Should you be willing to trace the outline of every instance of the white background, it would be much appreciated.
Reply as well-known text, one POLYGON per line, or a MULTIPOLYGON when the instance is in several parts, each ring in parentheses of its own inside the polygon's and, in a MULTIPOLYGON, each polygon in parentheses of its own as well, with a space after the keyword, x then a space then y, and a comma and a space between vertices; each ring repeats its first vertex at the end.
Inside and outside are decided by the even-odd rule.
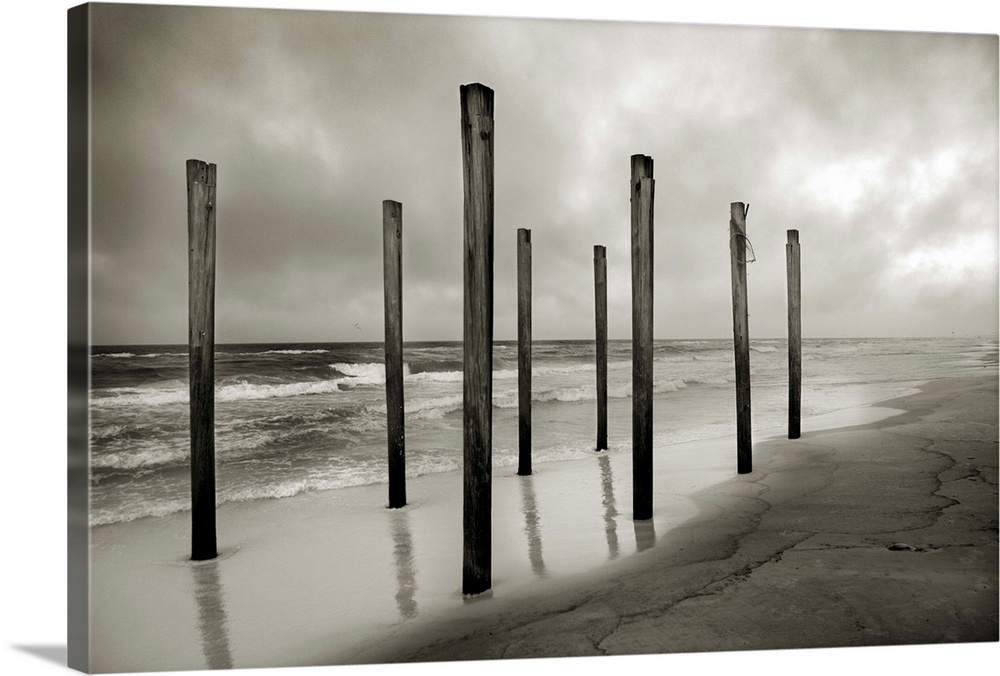
MULTIPOLYGON (((4 321, 0 371, 3 437, 0 443, 3 529, 0 550, 2 568, 0 674, 60 674, 66 639, 66 361, 66 11, 73 4, 48 0, 17 0, 4 6, 1 41, 4 95, 0 107, 3 123, 0 242, 4 321)), ((953 0, 931 3, 843 0, 834 3, 736 2, 705 0, 661 7, 648 3, 533 0, 463 2, 422 0, 409 3, 387 0, 218 2, 161 0, 158 4, 179 4, 534 16, 957 32, 998 33, 997 10, 983 0, 953 0)), ((997 663, 1000 649, 994 644, 738 653, 599 659, 464 664, 313 668, 303 672, 289 669, 236 670, 248 674, 456 674, 461 673, 496 674, 515 669, 537 673, 557 667, 592 674, 609 670, 707 672, 842 674, 847 669, 871 674, 875 669, 916 673, 950 670, 968 673, 981 664, 997 663)))

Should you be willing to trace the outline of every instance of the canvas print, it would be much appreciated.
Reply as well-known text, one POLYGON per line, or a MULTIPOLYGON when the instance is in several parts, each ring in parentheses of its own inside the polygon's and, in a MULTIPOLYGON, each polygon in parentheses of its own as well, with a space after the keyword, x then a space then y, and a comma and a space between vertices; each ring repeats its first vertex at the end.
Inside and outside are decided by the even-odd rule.
POLYGON ((998 36, 990 35, 93 3, 69 10, 70 307, 70 666, 88 672, 129 672, 996 642, 998 638, 998 36))

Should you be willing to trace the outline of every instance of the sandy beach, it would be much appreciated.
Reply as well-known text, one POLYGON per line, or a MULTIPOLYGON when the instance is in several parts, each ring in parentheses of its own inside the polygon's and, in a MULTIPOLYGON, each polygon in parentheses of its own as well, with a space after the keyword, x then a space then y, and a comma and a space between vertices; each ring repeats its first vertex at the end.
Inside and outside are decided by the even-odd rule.
POLYGON ((650 551, 536 597, 526 594, 486 606, 471 605, 449 618, 407 627, 356 656, 359 661, 402 661, 590 655, 997 641, 997 382, 993 379, 943 379, 922 387, 919 393, 881 404, 901 412, 880 421, 839 426, 805 425, 801 440, 770 439, 755 446, 755 473, 715 485, 692 496, 700 508, 697 516, 663 536, 650 551))
POLYGON ((997 379, 944 378, 896 400, 804 419, 801 440, 783 440, 783 429, 755 437, 753 474, 736 476, 734 439, 724 438, 656 447, 654 520, 632 522, 630 456, 595 454, 594 460, 542 463, 531 478, 518 478, 512 467, 494 472, 493 590, 478 598, 461 596, 461 474, 454 472, 419 477, 410 484, 410 504, 402 510, 387 510, 384 485, 303 494, 284 499, 225 504, 218 510, 220 559, 196 565, 188 561, 188 513, 92 528, 92 668, 100 672, 534 657, 998 641, 997 533, 997 379))

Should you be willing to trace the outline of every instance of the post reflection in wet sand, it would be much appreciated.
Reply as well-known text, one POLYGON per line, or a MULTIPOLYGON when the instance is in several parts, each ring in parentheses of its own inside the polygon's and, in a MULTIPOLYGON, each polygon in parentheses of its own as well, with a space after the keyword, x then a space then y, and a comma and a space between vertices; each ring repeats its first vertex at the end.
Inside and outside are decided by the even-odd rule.
POLYGON ((195 588, 195 598, 198 610, 198 627, 201 635, 202 649, 209 669, 233 669, 233 663, 229 640, 229 632, 224 597, 216 561, 192 563, 195 588))
POLYGON ((655 544, 655 529, 653 519, 641 521, 634 521, 634 525, 637 553, 650 548, 655 544))
POLYGON ((616 507, 613 484, 613 475, 609 458, 606 454, 600 454, 599 459, 601 475, 602 493, 602 503, 604 510, 605 531, 608 545, 609 559, 615 559, 619 553, 616 518, 618 514, 616 507))
POLYGON ((520 477, 522 501, 525 523, 524 530, 527 536, 529 557, 532 569, 536 575, 542 576, 545 572, 545 567, 542 555, 542 546, 539 527, 540 520, 538 515, 536 499, 532 475, 520 477))
POLYGON ((412 537, 409 522, 408 512, 404 508, 390 510, 391 527, 394 546, 394 561, 396 570, 397 590, 395 598, 400 615, 404 619, 409 619, 415 617, 418 611, 415 599, 416 581, 412 537))

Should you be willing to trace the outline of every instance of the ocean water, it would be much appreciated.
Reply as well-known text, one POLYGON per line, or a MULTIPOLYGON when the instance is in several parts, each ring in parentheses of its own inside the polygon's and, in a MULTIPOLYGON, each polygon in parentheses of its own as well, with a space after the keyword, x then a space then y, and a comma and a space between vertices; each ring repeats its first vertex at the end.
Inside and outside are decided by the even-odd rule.
MULTIPOLYGON (((217 498, 219 503, 284 498, 306 491, 332 490, 355 485, 385 483, 387 470, 383 347, 381 343, 229 344, 216 346, 216 430, 217 498)), ((186 346, 170 345, 94 346, 91 357, 90 422, 91 526, 173 513, 190 508, 188 361, 186 346)), ((922 381, 943 377, 997 374, 998 341, 995 337, 936 339, 804 339, 802 417, 871 403, 904 393, 922 381)), ((735 434, 735 390, 732 340, 658 340, 654 347, 654 442, 655 446, 735 434)), ((594 453, 596 430, 596 375, 594 341, 536 341, 533 345, 532 407, 533 463, 586 457, 594 453)), ((462 469, 462 346, 460 342, 406 343, 404 391, 407 476, 462 469)), ((787 423, 787 343, 783 340, 751 340, 752 423, 754 435, 782 433, 787 423)), ((495 472, 517 467, 517 345, 513 341, 494 344, 493 460, 495 472)), ((631 452, 631 342, 611 341, 608 352, 609 454, 631 452)))

